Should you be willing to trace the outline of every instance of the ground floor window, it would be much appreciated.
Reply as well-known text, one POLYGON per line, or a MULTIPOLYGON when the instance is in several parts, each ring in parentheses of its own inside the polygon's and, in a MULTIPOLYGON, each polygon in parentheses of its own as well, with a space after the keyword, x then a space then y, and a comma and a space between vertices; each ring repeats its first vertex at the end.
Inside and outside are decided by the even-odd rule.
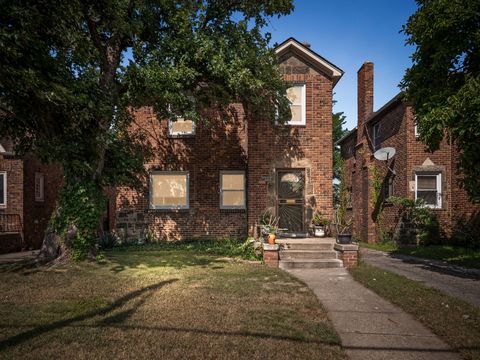
POLYGON ((189 177, 188 172, 162 171, 150 173, 150 208, 155 209, 189 209, 189 177))
POLYGON ((246 190, 245 171, 220 171, 220 208, 225 209, 246 209, 246 190))
POLYGON ((5 171, 0 171, 0 206, 6 206, 7 202, 7 175, 5 171))
POLYGON ((442 208, 441 186, 442 182, 441 173, 417 173, 415 176, 415 199, 421 199, 425 202, 426 206, 434 208, 442 208))

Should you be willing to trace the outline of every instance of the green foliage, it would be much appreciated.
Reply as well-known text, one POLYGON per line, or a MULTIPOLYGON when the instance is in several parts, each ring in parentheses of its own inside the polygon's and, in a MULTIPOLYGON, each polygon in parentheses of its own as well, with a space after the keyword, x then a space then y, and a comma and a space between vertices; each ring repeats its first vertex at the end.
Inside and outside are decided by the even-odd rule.
POLYGON ((408 36, 407 44, 417 46, 412 58, 414 63, 407 71, 401 84, 408 100, 413 105, 418 122, 420 137, 430 150, 438 149, 442 140, 446 136, 461 149, 458 170, 464 174, 463 185, 474 202, 480 202, 480 128, 480 26, 480 2, 468 0, 436 0, 417 0, 419 8, 409 19, 402 31, 408 36))
POLYGON ((476 213, 469 219, 463 218, 459 219, 455 225, 453 235, 453 242, 457 245, 462 246, 467 248, 480 249, 480 213, 476 213))
POLYGON ((279 228, 278 229, 279 218, 275 216, 274 215, 270 210, 266 210, 261 214, 260 219, 260 225, 262 232, 263 235, 271 234, 275 234, 278 232, 279 228))
MULTIPOLYGON (((335 145, 337 141, 341 139, 348 131, 348 129, 343 127, 346 122, 346 117, 343 112, 337 112, 332 114, 332 126, 333 148, 333 178, 334 182, 333 187, 334 204, 338 204, 339 198, 340 187, 339 183, 341 175, 342 158, 340 146, 335 145)), ((336 100, 332 103, 335 104, 336 100)))
POLYGON ((97 238, 97 232, 100 216, 105 208, 105 201, 97 185, 92 182, 88 183, 80 182, 73 184, 69 182, 62 189, 59 196, 59 207, 57 212, 52 218, 49 225, 50 229, 61 235, 63 241, 70 249, 73 258, 77 260, 84 259, 92 250, 97 238))
POLYGON ((343 162, 341 169, 341 177, 339 199, 339 203, 335 212, 335 223, 338 234, 343 234, 352 233, 350 228, 353 220, 347 217, 347 209, 348 203, 349 191, 346 184, 347 169, 343 162))
POLYGON ((278 110, 278 122, 289 119, 290 113, 285 84, 278 68, 276 55, 269 45, 271 35, 263 31, 269 17, 286 15, 293 9, 292 0, 243 1, 185 0, 170 1, 152 0, 115 0, 108 2, 85 0, 26 0, 0 2, 0 136, 14 139, 18 154, 32 152, 46 162, 55 162, 61 165, 66 176, 59 210, 68 213, 56 215, 61 230, 65 230, 65 222, 77 221, 78 237, 71 244, 80 250, 91 243, 93 217, 100 213, 99 203, 94 196, 106 185, 138 186, 145 173, 143 164, 150 154, 150 144, 138 134, 131 132, 132 111, 142 106, 151 106, 160 119, 176 118, 178 114, 198 122, 209 120, 199 117, 200 109, 212 107, 225 111, 225 106, 232 102, 242 102, 248 112, 253 112, 273 121, 278 110), (80 201, 79 189, 88 190, 87 202, 80 201), (74 217, 74 204, 80 205, 81 216, 74 217))
POLYGON ((420 244, 423 245, 437 244, 441 242, 442 238, 440 231, 440 226, 437 218, 431 209, 425 206, 424 200, 419 199, 415 200, 401 197, 390 197, 387 201, 393 204, 401 206, 401 215, 404 221, 414 225, 417 231, 420 244))
POLYGON ((330 224, 330 220, 326 219, 321 212, 317 210, 312 217, 312 218, 311 222, 313 226, 327 226, 330 224))

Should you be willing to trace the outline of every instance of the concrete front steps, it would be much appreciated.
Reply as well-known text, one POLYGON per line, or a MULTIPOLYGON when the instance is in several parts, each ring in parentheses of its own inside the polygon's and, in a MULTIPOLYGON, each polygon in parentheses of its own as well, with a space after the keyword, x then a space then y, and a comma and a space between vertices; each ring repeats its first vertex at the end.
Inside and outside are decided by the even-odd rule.
POLYGON ((343 267, 343 262, 337 258, 337 252, 334 250, 335 238, 306 238, 302 239, 296 238, 286 238, 284 239, 277 239, 276 242, 280 247, 279 260, 279 267, 283 269, 312 268, 339 268, 343 267))

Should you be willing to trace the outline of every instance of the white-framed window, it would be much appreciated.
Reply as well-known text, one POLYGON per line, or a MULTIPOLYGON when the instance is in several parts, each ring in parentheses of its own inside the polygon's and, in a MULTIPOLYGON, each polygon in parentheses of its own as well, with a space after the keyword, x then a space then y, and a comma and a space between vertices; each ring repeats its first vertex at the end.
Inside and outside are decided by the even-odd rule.
POLYGON ((414 120, 414 132, 415 138, 419 138, 420 136, 419 130, 418 127, 418 119, 415 115, 414 120))
POLYGON ((150 173, 150 209, 189 209, 189 176, 188 172, 180 171, 155 171, 150 173))
POLYGON ((287 97, 291 103, 290 107, 292 115, 291 119, 287 123, 287 125, 306 125, 306 84, 296 84, 292 86, 287 89, 287 97))
POLYGON ((416 173, 415 176, 415 199, 423 199, 426 206, 433 208, 442 208, 442 178, 441 173, 416 173))
POLYGON ((380 138, 380 134, 381 126, 380 122, 379 122, 375 124, 373 128, 373 137, 372 142, 373 140, 373 145, 375 152, 378 148, 379 150, 381 140, 380 138))
POLYGON ((244 171, 220 171, 220 209, 246 209, 246 179, 244 171))
POLYGON ((7 203, 7 175, 6 171, 0 171, 0 207, 6 207, 7 203))
POLYGON ((35 201, 42 202, 44 201, 44 191, 45 179, 43 174, 41 173, 36 172, 35 175, 35 201))
POLYGON ((188 120, 181 117, 178 117, 176 121, 170 120, 168 122, 168 132, 169 136, 174 137, 192 136, 195 135, 195 124, 192 120, 188 120))

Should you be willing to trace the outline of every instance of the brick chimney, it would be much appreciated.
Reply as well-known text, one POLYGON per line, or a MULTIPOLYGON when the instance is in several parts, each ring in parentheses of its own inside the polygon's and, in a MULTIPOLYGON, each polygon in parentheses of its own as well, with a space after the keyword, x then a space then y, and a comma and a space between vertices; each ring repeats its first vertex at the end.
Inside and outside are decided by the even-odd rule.
POLYGON ((366 61, 357 72, 357 104, 358 108, 357 121, 357 143, 361 143, 364 130, 363 125, 366 119, 373 113, 374 87, 374 65, 371 61, 366 61))

